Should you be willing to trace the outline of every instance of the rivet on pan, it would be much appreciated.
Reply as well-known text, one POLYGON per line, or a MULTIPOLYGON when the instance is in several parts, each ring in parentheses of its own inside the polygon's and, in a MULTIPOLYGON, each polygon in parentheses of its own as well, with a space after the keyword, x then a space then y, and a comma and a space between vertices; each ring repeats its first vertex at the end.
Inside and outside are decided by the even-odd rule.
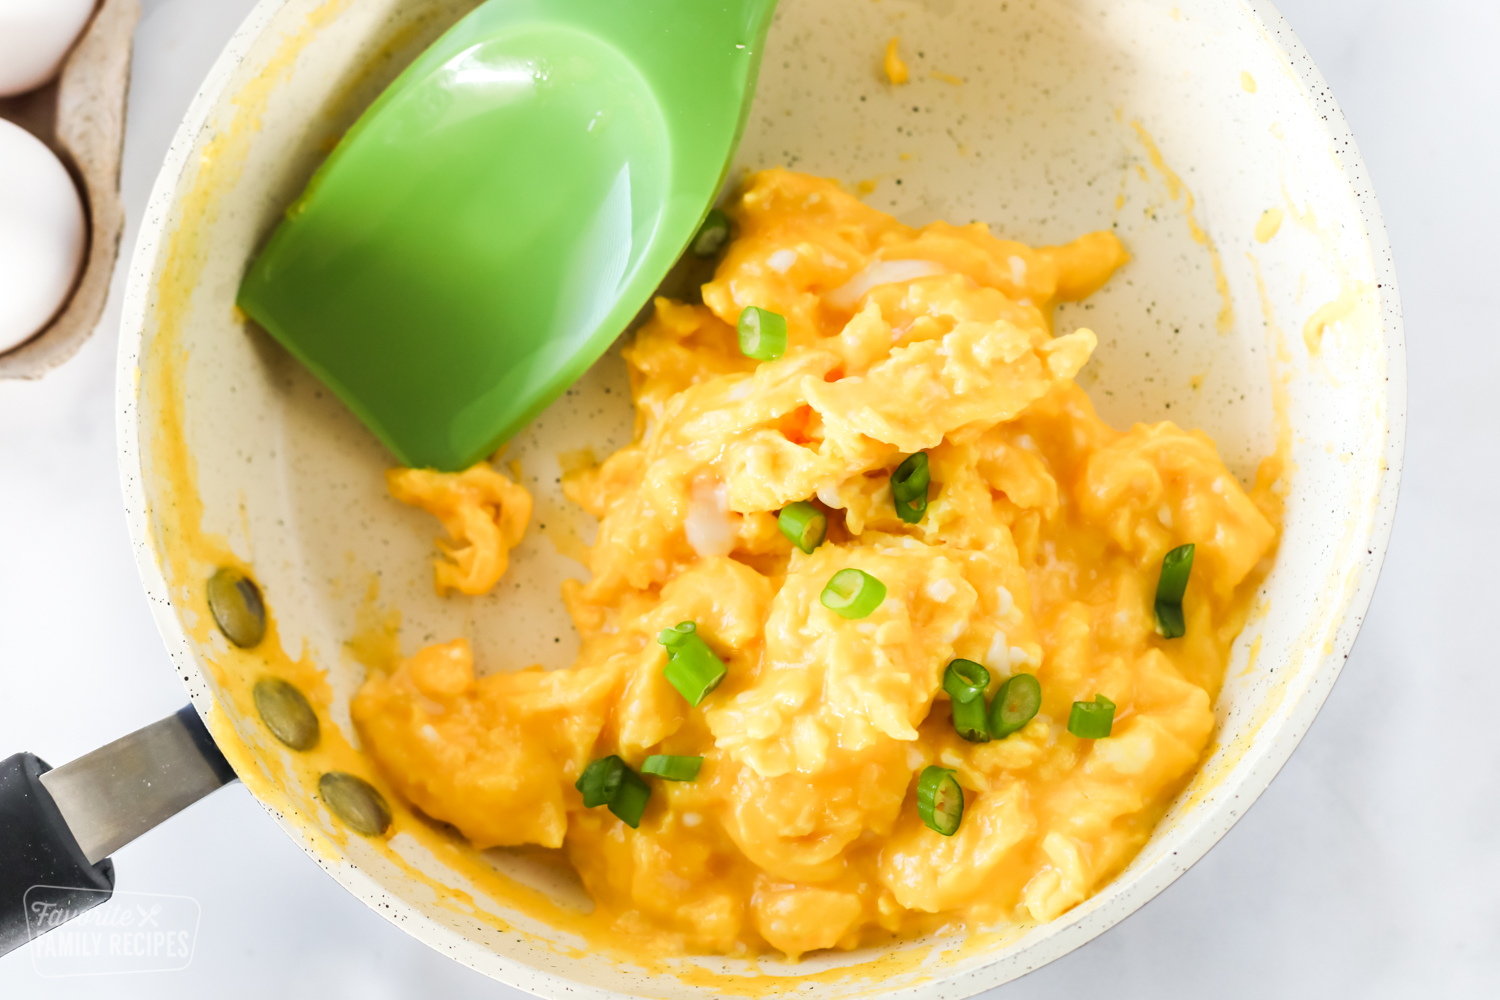
POLYGON ((207 598, 210 610, 219 628, 230 641, 241 648, 250 648, 259 644, 264 637, 266 629, 266 615, 265 606, 259 589, 253 580, 234 568, 225 567, 218 570, 208 581, 207 598))
POLYGON ((353 830, 367 836, 376 836, 384 833, 391 821, 391 813, 382 795, 366 781, 349 773, 333 771, 323 774, 319 782, 320 795, 329 809, 353 830))
POLYGON ((275 677, 262 677, 253 687, 254 703, 262 721, 278 740, 295 750, 309 750, 318 742, 320 729, 317 716, 306 698, 298 688, 283 679, 275 677))

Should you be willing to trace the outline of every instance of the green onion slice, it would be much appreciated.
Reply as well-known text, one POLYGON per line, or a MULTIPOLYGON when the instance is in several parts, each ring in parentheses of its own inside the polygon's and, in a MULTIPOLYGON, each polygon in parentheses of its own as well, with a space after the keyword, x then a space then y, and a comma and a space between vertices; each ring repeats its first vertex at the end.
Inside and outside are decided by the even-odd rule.
POLYGON ((926 767, 918 779, 917 794, 918 812, 925 824, 943 836, 951 836, 959 829, 964 807, 963 793, 952 771, 935 765, 926 767))
POLYGON ((878 579, 859 569, 847 568, 834 573, 821 593, 821 601, 823 605, 846 619, 860 619, 869 616, 886 598, 887 588, 878 579))
POLYGON ((629 827, 638 828, 651 792, 650 786, 632 770, 626 768, 619 788, 613 800, 608 803, 609 810, 629 827))
POLYGON ((642 773, 654 775, 671 781, 695 781, 704 761, 703 756, 653 755, 647 757, 641 768, 642 773))
POLYGON ((592 808, 606 804, 612 800, 620 785, 624 771, 629 769, 622 759, 615 754, 604 758, 597 759, 588 764, 575 784, 575 788, 583 795, 583 801, 586 808, 592 808))
POLYGON ((1185 634, 1185 618, 1181 604, 1171 604, 1158 601, 1155 606, 1155 622, 1158 633, 1165 638, 1169 639, 1181 637, 1185 634))
POLYGON ((698 706, 705 696, 717 687, 727 674, 727 666, 713 652, 701 636, 696 634, 696 624, 690 620, 660 631, 658 641, 668 649, 668 661, 664 673, 666 678, 692 706, 698 706))
POLYGON ((582 793, 585 807, 590 809, 605 804, 614 815, 633 828, 637 828, 650 795, 650 787, 615 754, 592 761, 585 769, 574 786, 582 793))
POLYGON ((990 742, 991 736, 987 724, 985 700, 982 694, 970 702, 951 701, 953 726, 958 735, 969 742, 980 743, 990 742))
POLYGON ((809 554, 823 542, 826 536, 827 522, 826 516, 818 507, 807 501, 797 501, 784 507, 778 517, 778 525, 783 534, 799 549, 809 554))
POLYGON ((782 315, 758 307, 750 306, 742 310, 738 322, 738 334, 740 349, 745 356, 764 361, 777 359, 785 353, 787 342, 787 322, 782 315))
POLYGON ((684 621, 675 626, 662 630, 659 634, 658 639, 659 643, 667 647, 669 651, 679 649, 688 642, 688 637, 694 636, 696 632, 696 623, 692 621, 684 621))
POLYGON ((1195 548, 1193 542, 1171 550, 1164 556, 1155 601, 1156 630, 1165 638, 1177 638, 1185 634, 1185 620, 1182 608, 1182 602, 1191 572, 1195 548))
POLYGON ((1038 714, 1041 702, 1041 690, 1039 682, 1034 675, 1021 673, 1010 677, 998 690, 991 704, 988 717, 990 733, 997 739, 1001 739, 1021 729, 1038 714))
POLYGON ((967 703, 983 696, 987 689, 990 679, 989 671, 982 665, 972 660, 959 658, 953 660, 946 669, 943 680, 943 688, 954 702, 967 703))
POLYGON ((706 258, 715 256, 730 239, 730 221, 724 212, 716 208, 710 210, 691 243, 691 251, 696 256, 706 258))
POLYGON ((1073 703, 1068 725, 1068 731, 1078 737, 1085 739, 1100 739, 1110 736, 1116 707, 1114 703, 1101 694, 1097 694, 1093 702, 1077 701, 1073 703))
POLYGON ((1193 562, 1195 547, 1193 542, 1173 549, 1164 556, 1155 600, 1171 603, 1181 603, 1187 586, 1193 562))
POLYGON ((890 482, 895 509, 901 520, 907 523, 916 523, 920 521, 927 507, 927 496, 930 479, 928 456, 925 452, 918 452, 906 458, 892 474, 890 482))

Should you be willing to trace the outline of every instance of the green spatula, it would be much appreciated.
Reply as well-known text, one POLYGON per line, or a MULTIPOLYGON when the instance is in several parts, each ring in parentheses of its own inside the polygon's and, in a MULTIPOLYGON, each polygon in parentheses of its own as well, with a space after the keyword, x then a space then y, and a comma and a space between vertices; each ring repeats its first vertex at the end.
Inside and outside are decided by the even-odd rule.
POLYGON ((457 471, 489 453, 555 399, 595 361, 632 319, 693 238, 722 185, 745 121, 775 0, 490 0, 459 22, 408 68, 356 122, 294 203, 243 281, 237 303, 326 383, 406 465, 457 471))

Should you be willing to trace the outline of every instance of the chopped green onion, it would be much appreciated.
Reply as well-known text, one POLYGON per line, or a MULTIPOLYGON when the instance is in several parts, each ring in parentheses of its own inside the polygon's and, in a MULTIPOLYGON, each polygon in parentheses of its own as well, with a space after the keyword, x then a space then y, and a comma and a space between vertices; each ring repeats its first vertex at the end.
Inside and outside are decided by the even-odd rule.
POLYGON ((1011 677, 1000 687, 991 703, 988 717, 990 734, 998 740, 1022 729, 1038 713, 1041 702, 1041 689, 1038 679, 1030 674, 1021 673, 1011 677))
POLYGON ((703 756, 653 755, 647 757, 641 768, 642 773, 655 775, 673 781, 692 781, 696 779, 704 761, 703 756))
POLYGON ((787 324, 784 316, 758 307, 750 306, 742 310, 738 322, 738 337, 742 355, 762 361, 774 360, 784 355, 787 345, 787 324))
POLYGON ((962 702, 955 700, 951 702, 953 724, 956 732, 964 739, 970 742, 980 743, 989 742, 991 738, 987 725, 985 700, 982 695, 972 701, 962 702))
POLYGON ((661 631, 657 640, 668 649, 668 661, 664 673, 667 679, 691 705, 698 706, 705 696, 717 687, 727 674, 727 667, 712 651, 702 637, 697 635, 695 622, 687 621, 661 631))
POLYGON ((1173 549, 1164 556, 1161 573, 1158 584, 1156 600, 1171 603, 1180 603, 1184 596, 1193 563, 1195 548, 1193 542, 1173 549))
POLYGON ((943 836, 952 836, 958 829, 962 818, 964 803, 962 790, 954 776, 954 771, 933 765, 925 768, 918 780, 917 793, 918 812, 925 824, 943 836))
POLYGON ((591 761, 574 785, 582 794, 585 807, 590 809, 605 804, 612 813, 632 828, 637 828, 650 795, 650 788, 617 754, 591 761))
POLYGON ((730 222, 724 212, 716 208, 709 211, 691 244, 691 250, 695 256, 706 258, 715 256, 730 238, 730 222))
POLYGON ((847 568, 834 573, 821 593, 821 601, 823 605, 846 619, 856 619, 865 618, 878 608, 885 598, 888 589, 878 579, 859 569, 847 568))
POLYGON ((989 671, 977 662, 960 658, 952 661, 946 669, 942 686, 949 695, 952 703, 952 716, 955 729, 962 738, 971 742, 983 743, 990 740, 986 719, 985 693, 990 679, 989 671))
POLYGON ((667 647, 669 651, 679 648, 689 642, 688 637, 695 635, 696 631, 696 623, 692 621, 684 621, 675 626, 661 631, 658 638, 659 643, 667 647))
POLYGON ((946 669, 943 680, 943 688, 955 702, 967 703, 981 696, 986 692, 990 678, 988 670, 976 661, 959 658, 953 660, 946 669))
POLYGON ((628 769, 623 760, 615 754, 607 757, 594 760, 586 767, 575 784, 575 788, 583 795, 583 801, 586 808, 592 808, 606 804, 612 800, 619 787, 624 770, 628 769))
POLYGON ((1073 703, 1067 730, 1077 737, 1085 739, 1098 739, 1110 736, 1116 707, 1114 703, 1101 694, 1097 694, 1093 702, 1077 701, 1073 703))
POLYGON ((1185 634, 1185 621, 1182 602, 1191 572, 1195 548, 1193 542, 1171 550, 1164 556, 1155 601, 1156 630, 1165 638, 1177 638, 1185 634))
POLYGON ((1185 633, 1185 618, 1181 604, 1172 604, 1158 601, 1155 606, 1155 618, 1156 628, 1159 634, 1168 639, 1182 637, 1185 633))
POLYGON ((615 797, 608 805, 609 810, 618 818, 633 829, 638 827, 651 793, 650 787, 639 775, 627 768, 615 797))
POLYGON ((822 543, 826 535, 827 521, 826 515, 817 507, 808 501, 797 501, 784 507, 778 517, 778 525, 783 534, 796 546, 805 553, 810 553, 822 543))
POLYGON ((916 523, 920 521, 927 507, 927 496, 930 479, 928 456, 925 452, 918 452, 906 458, 891 475, 890 482, 895 509, 901 520, 907 523, 916 523))

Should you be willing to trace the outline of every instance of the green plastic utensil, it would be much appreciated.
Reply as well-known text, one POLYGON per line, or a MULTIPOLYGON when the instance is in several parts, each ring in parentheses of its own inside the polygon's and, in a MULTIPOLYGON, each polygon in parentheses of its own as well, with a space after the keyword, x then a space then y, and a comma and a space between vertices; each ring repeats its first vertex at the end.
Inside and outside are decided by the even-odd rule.
POLYGON ((406 466, 458 470, 485 456, 563 393, 625 328, 691 241, 722 185, 746 119, 775 0, 489 0, 454 26, 399 76, 355 124, 309 182, 244 278, 237 303, 330 387, 406 466))

